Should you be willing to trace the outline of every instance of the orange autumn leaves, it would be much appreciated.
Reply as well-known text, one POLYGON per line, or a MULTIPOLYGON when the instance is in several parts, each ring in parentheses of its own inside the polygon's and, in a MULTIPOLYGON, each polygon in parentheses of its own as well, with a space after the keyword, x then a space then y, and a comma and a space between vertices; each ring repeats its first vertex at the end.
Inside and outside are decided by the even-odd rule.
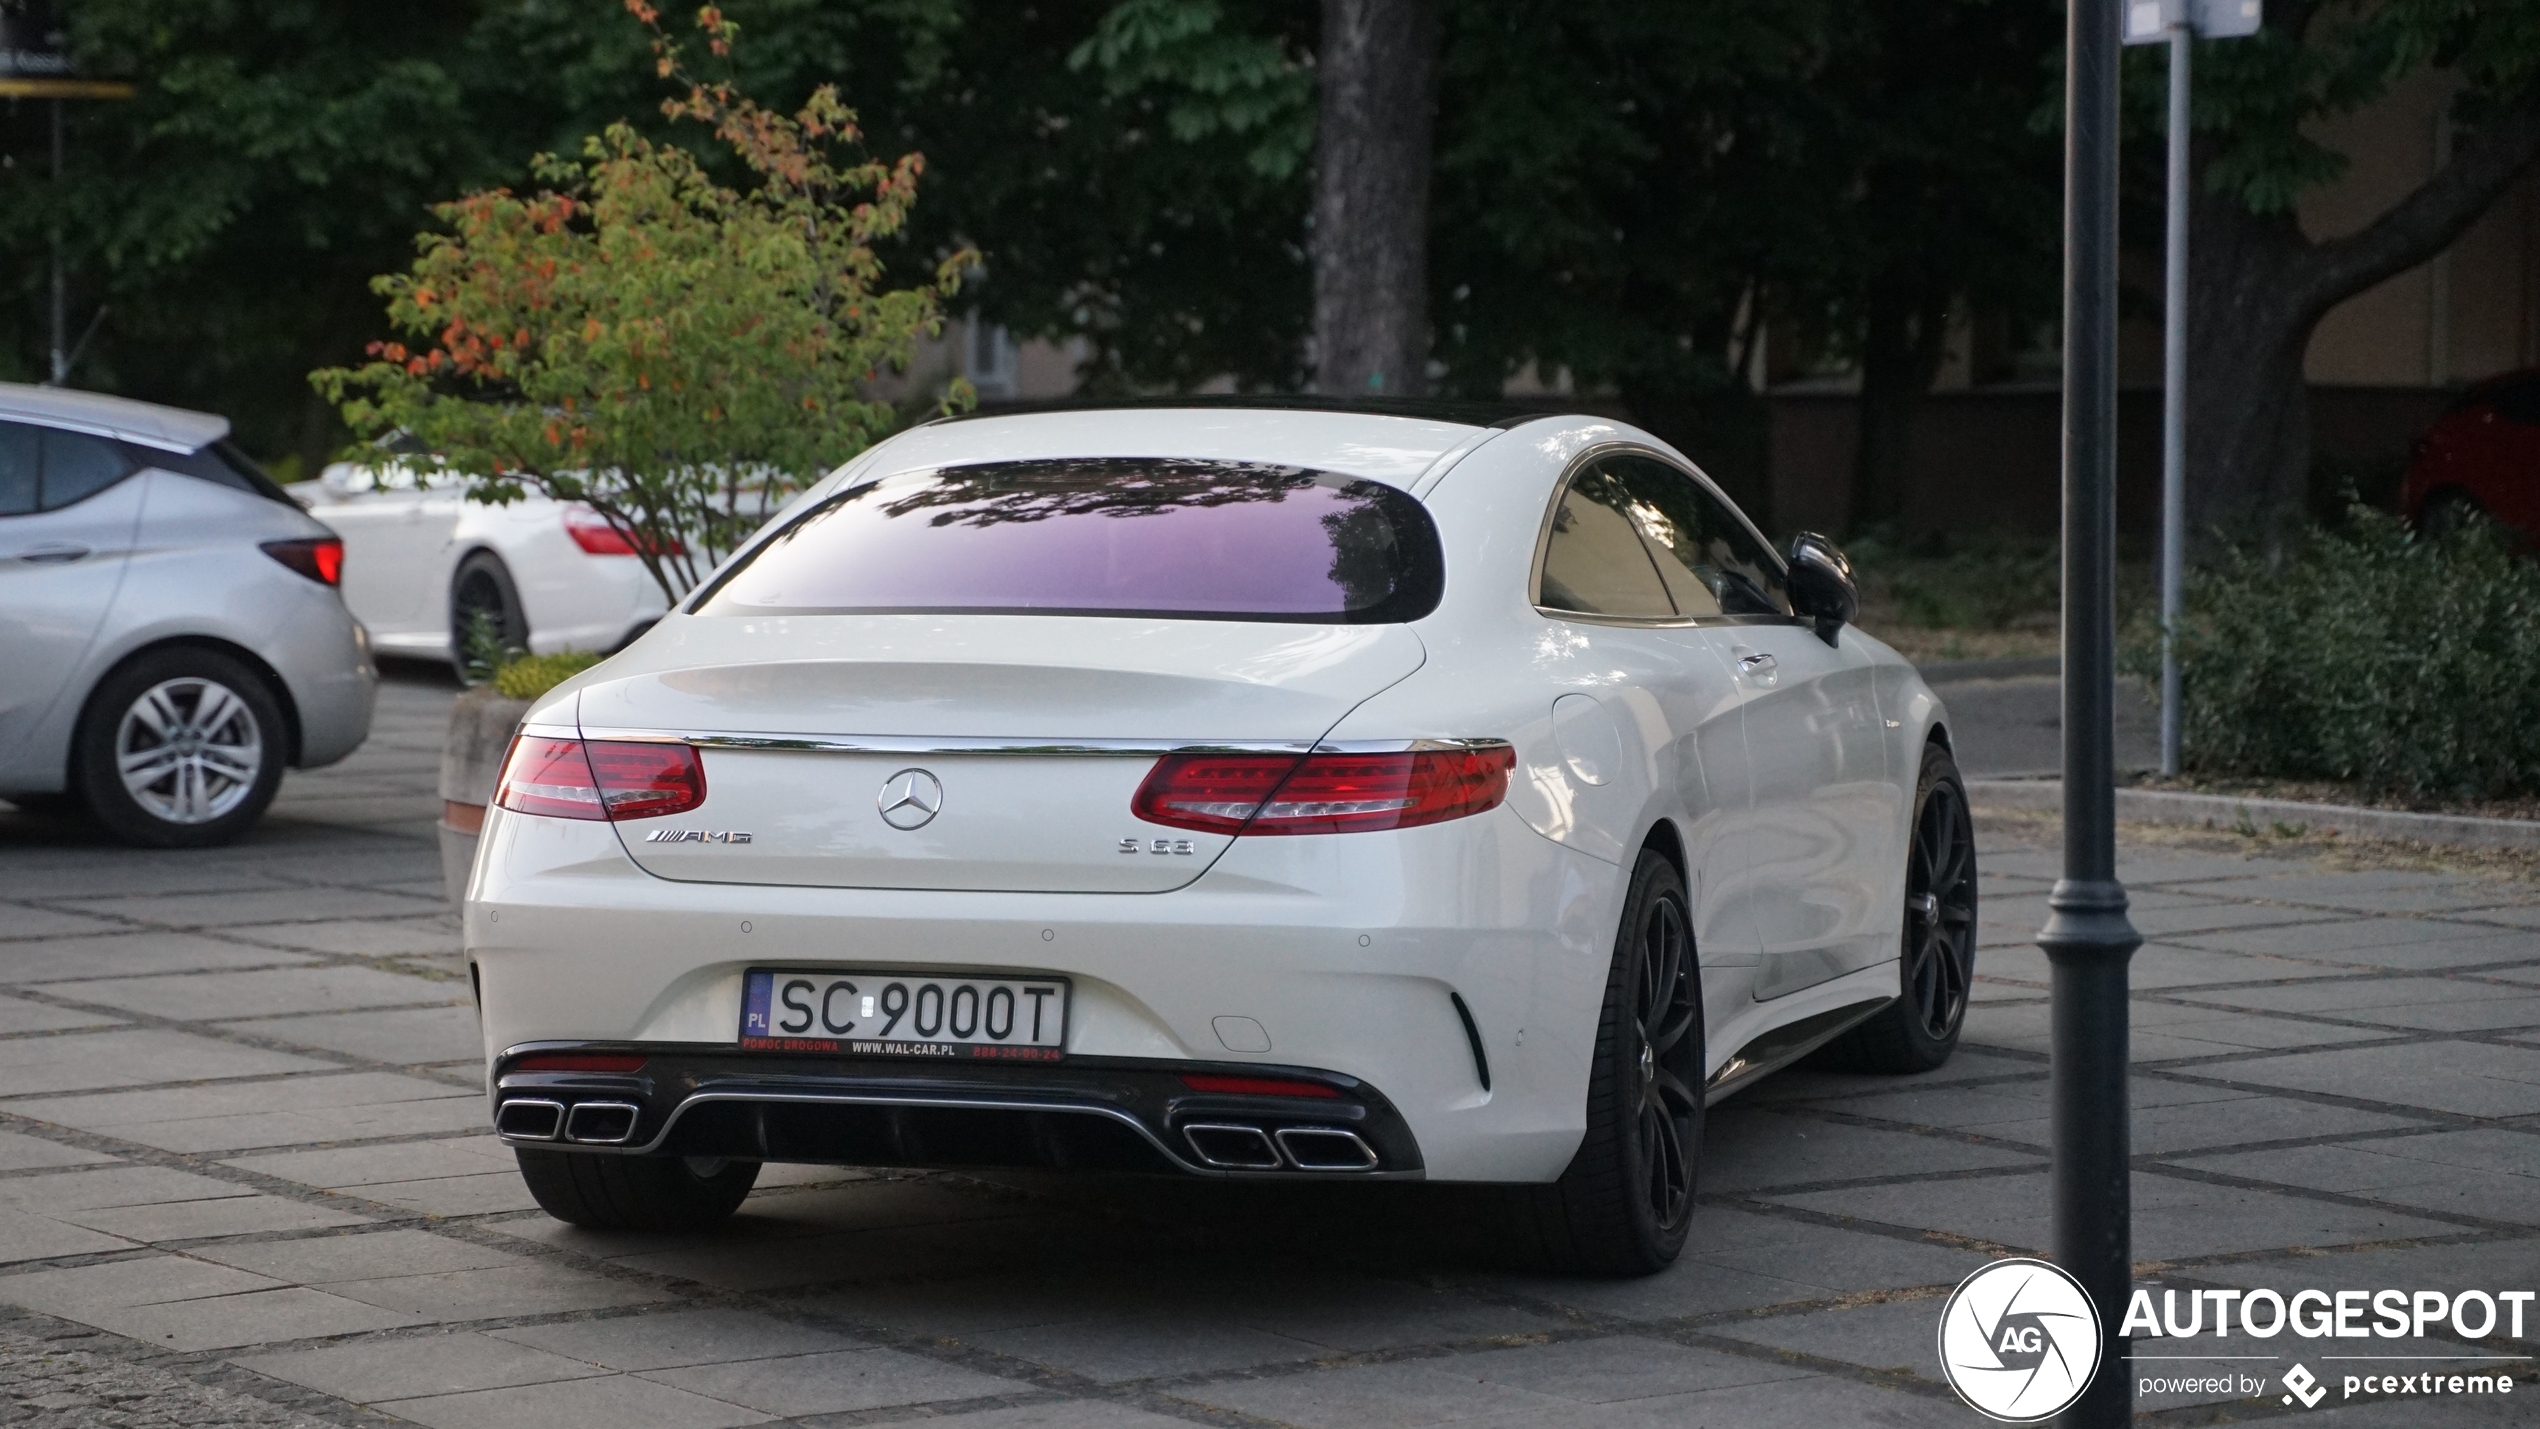
MULTIPOLYGON (((311 374, 358 434, 407 433, 481 499, 501 501, 532 493, 586 503, 626 534, 668 594, 680 595, 790 493, 851 456, 898 420, 867 388, 873 373, 905 363, 976 255, 955 252, 917 284, 891 288, 874 244, 904 228, 924 162, 914 153, 886 163, 862 154, 854 113, 826 86, 791 115, 767 109, 726 83, 695 78, 649 4, 628 0, 630 13, 653 29, 656 66, 685 89, 662 106, 671 119, 703 124, 750 175, 746 187, 724 187, 685 149, 618 124, 585 141, 580 156, 535 158, 536 193, 494 188, 441 204, 409 270, 375 279, 394 335, 370 346, 368 363, 311 374)), ((695 17, 713 55, 728 56, 738 29, 711 6, 695 17)))

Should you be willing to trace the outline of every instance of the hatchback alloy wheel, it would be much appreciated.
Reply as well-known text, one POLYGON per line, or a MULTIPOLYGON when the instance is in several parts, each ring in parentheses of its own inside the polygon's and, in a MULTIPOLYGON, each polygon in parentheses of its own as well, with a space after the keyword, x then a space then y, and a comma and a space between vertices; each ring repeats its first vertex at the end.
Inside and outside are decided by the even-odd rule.
POLYGON ((122 715, 114 739, 116 767, 124 787, 134 802, 160 820, 181 825, 208 824, 233 812, 255 792, 266 757, 264 739, 252 709, 236 691, 210 678, 189 676, 161 681, 143 692, 122 715))

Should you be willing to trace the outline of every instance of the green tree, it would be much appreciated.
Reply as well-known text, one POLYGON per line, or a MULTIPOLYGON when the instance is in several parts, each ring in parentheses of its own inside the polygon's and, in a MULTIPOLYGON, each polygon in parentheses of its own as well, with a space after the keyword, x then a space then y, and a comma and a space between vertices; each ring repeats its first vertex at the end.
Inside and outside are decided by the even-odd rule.
MULTIPOLYGON (((794 491, 844 461, 898 421, 892 407, 865 394, 880 368, 906 362, 975 255, 957 250, 920 286, 889 289, 875 244, 904 227, 923 164, 914 153, 888 164, 862 157, 856 117, 826 85, 791 116, 765 108, 725 83, 688 78, 676 45, 655 31, 659 73, 688 82, 668 113, 704 124, 754 180, 745 191, 719 185, 690 152, 616 124, 586 141, 577 160, 540 155, 532 169, 547 188, 526 197, 498 187, 435 207, 447 230, 424 233, 413 266, 374 283, 402 340, 372 343, 373 361, 312 376, 357 434, 407 433, 442 468, 468 477, 471 497, 500 503, 529 492, 588 504, 627 538, 674 601, 794 491)), ((727 53, 735 28, 710 6, 698 18, 715 54, 727 53)), ((655 16, 643 0, 627 3, 649 25, 655 16)))
MULTIPOLYGON (((2303 361, 2315 326, 2337 304, 2434 257, 2465 231, 2540 153, 2540 7, 2527 0, 2271 0, 2260 35, 2198 46, 2194 117, 2196 187, 2190 269, 2189 509, 2192 534, 2247 533, 2279 540, 2305 509, 2311 452, 2303 361), (2294 209, 2301 194, 2342 174, 2348 161, 2313 137, 2319 120, 2362 110, 2430 68, 2454 85, 2448 114, 2456 134, 2448 162, 2392 208, 2357 232, 2321 241, 2304 235, 2294 209)), ((2147 70, 2135 92, 2146 129, 2163 91, 2147 70)))

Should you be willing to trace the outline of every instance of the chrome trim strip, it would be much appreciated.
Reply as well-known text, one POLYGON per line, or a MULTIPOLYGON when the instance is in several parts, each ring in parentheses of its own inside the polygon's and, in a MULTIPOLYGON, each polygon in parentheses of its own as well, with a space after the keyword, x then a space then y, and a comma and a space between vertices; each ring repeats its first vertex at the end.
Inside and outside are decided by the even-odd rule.
MULTIPOLYGON (((607 1146, 577 1145, 572 1148, 586 1154, 649 1154, 661 1148, 690 1106, 713 1102, 902 1106, 1085 1114, 1105 1117, 1130 1128, 1179 1170, 1202 1177, 1225 1178, 1235 1174, 1197 1165, 1178 1154, 1137 1117, 1118 1108, 1078 1102, 962 1097, 937 1097, 838 1092, 705 1092, 693 1093, 679 1104, 653 1139, 639 1146, 607 1146)), ((1271 1171, 1252 1173, 1289 1181, 1327 1175, 1354 1180, 1382 1179, 1425 1180, 1425 1170, 1346 1173, 1271 1171)), ((556 1143, 528 1142, 505 1137, 512 1144, 554 1147, 556 1143)))
POLYGON ((1173 742, 1129 739, 1036 740, 1032 739, 692 732, 661 729, 585 727, 579 737, 593 741, 679 743, 699 748, 847 754, 884 754, 897 756, 962 755, 1117 758, 1224 753, 1377 753, 1473 751, 1509 747, 1508 740, 1497 738, 1432 738, 1319 741, 1230 740, 1173 742))
POLYGON ((566 740, 578 740, 584 736, 577 726, 542 723, 523 723, 518 732, 520 736, 566 740))
POLYGON ((1746 1086, 1797 1061, 1900 1000, 1896 997, 1878 997, 1834 1008, 1798 1021, 1823 1020, 1825 1025, 1795 1041, 1775 1046, 1776 1039, 1787 1037, 1795 1024, 1785 1024, 1760 1034, 1712 1074, 1705 1085, 1705 1107, 1712 1106, 1746 1086), (1747 1060, 1748 1053, 1757 1053, 1756 1060, 1747 1060))
POLYGON ((587 727, 580 732, 585 740, 682 743, 701 748, 852 754, 923 755, 1014 755, 1048 757, 1156 757, 1178 753, 1308 753, 1314 746, 1311 741, 1252 740, 1172 742, 1129 739, 1050 739, 837 735, 781 733, 757 734, 587 727))

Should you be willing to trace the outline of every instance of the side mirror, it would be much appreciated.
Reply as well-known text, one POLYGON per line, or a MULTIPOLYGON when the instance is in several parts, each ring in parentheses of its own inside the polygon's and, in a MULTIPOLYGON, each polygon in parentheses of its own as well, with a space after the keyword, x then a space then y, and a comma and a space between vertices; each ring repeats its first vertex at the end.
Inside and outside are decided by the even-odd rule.
POLYGON ((1829 646, 1836 644, 1841 627, 1857 618, 1859 600, 1849 561, 1827 536, 1804 531, 1793 538, 1787 556, 1791 597, 1795 612, 1813 621, 1816 632, 1829 646))

